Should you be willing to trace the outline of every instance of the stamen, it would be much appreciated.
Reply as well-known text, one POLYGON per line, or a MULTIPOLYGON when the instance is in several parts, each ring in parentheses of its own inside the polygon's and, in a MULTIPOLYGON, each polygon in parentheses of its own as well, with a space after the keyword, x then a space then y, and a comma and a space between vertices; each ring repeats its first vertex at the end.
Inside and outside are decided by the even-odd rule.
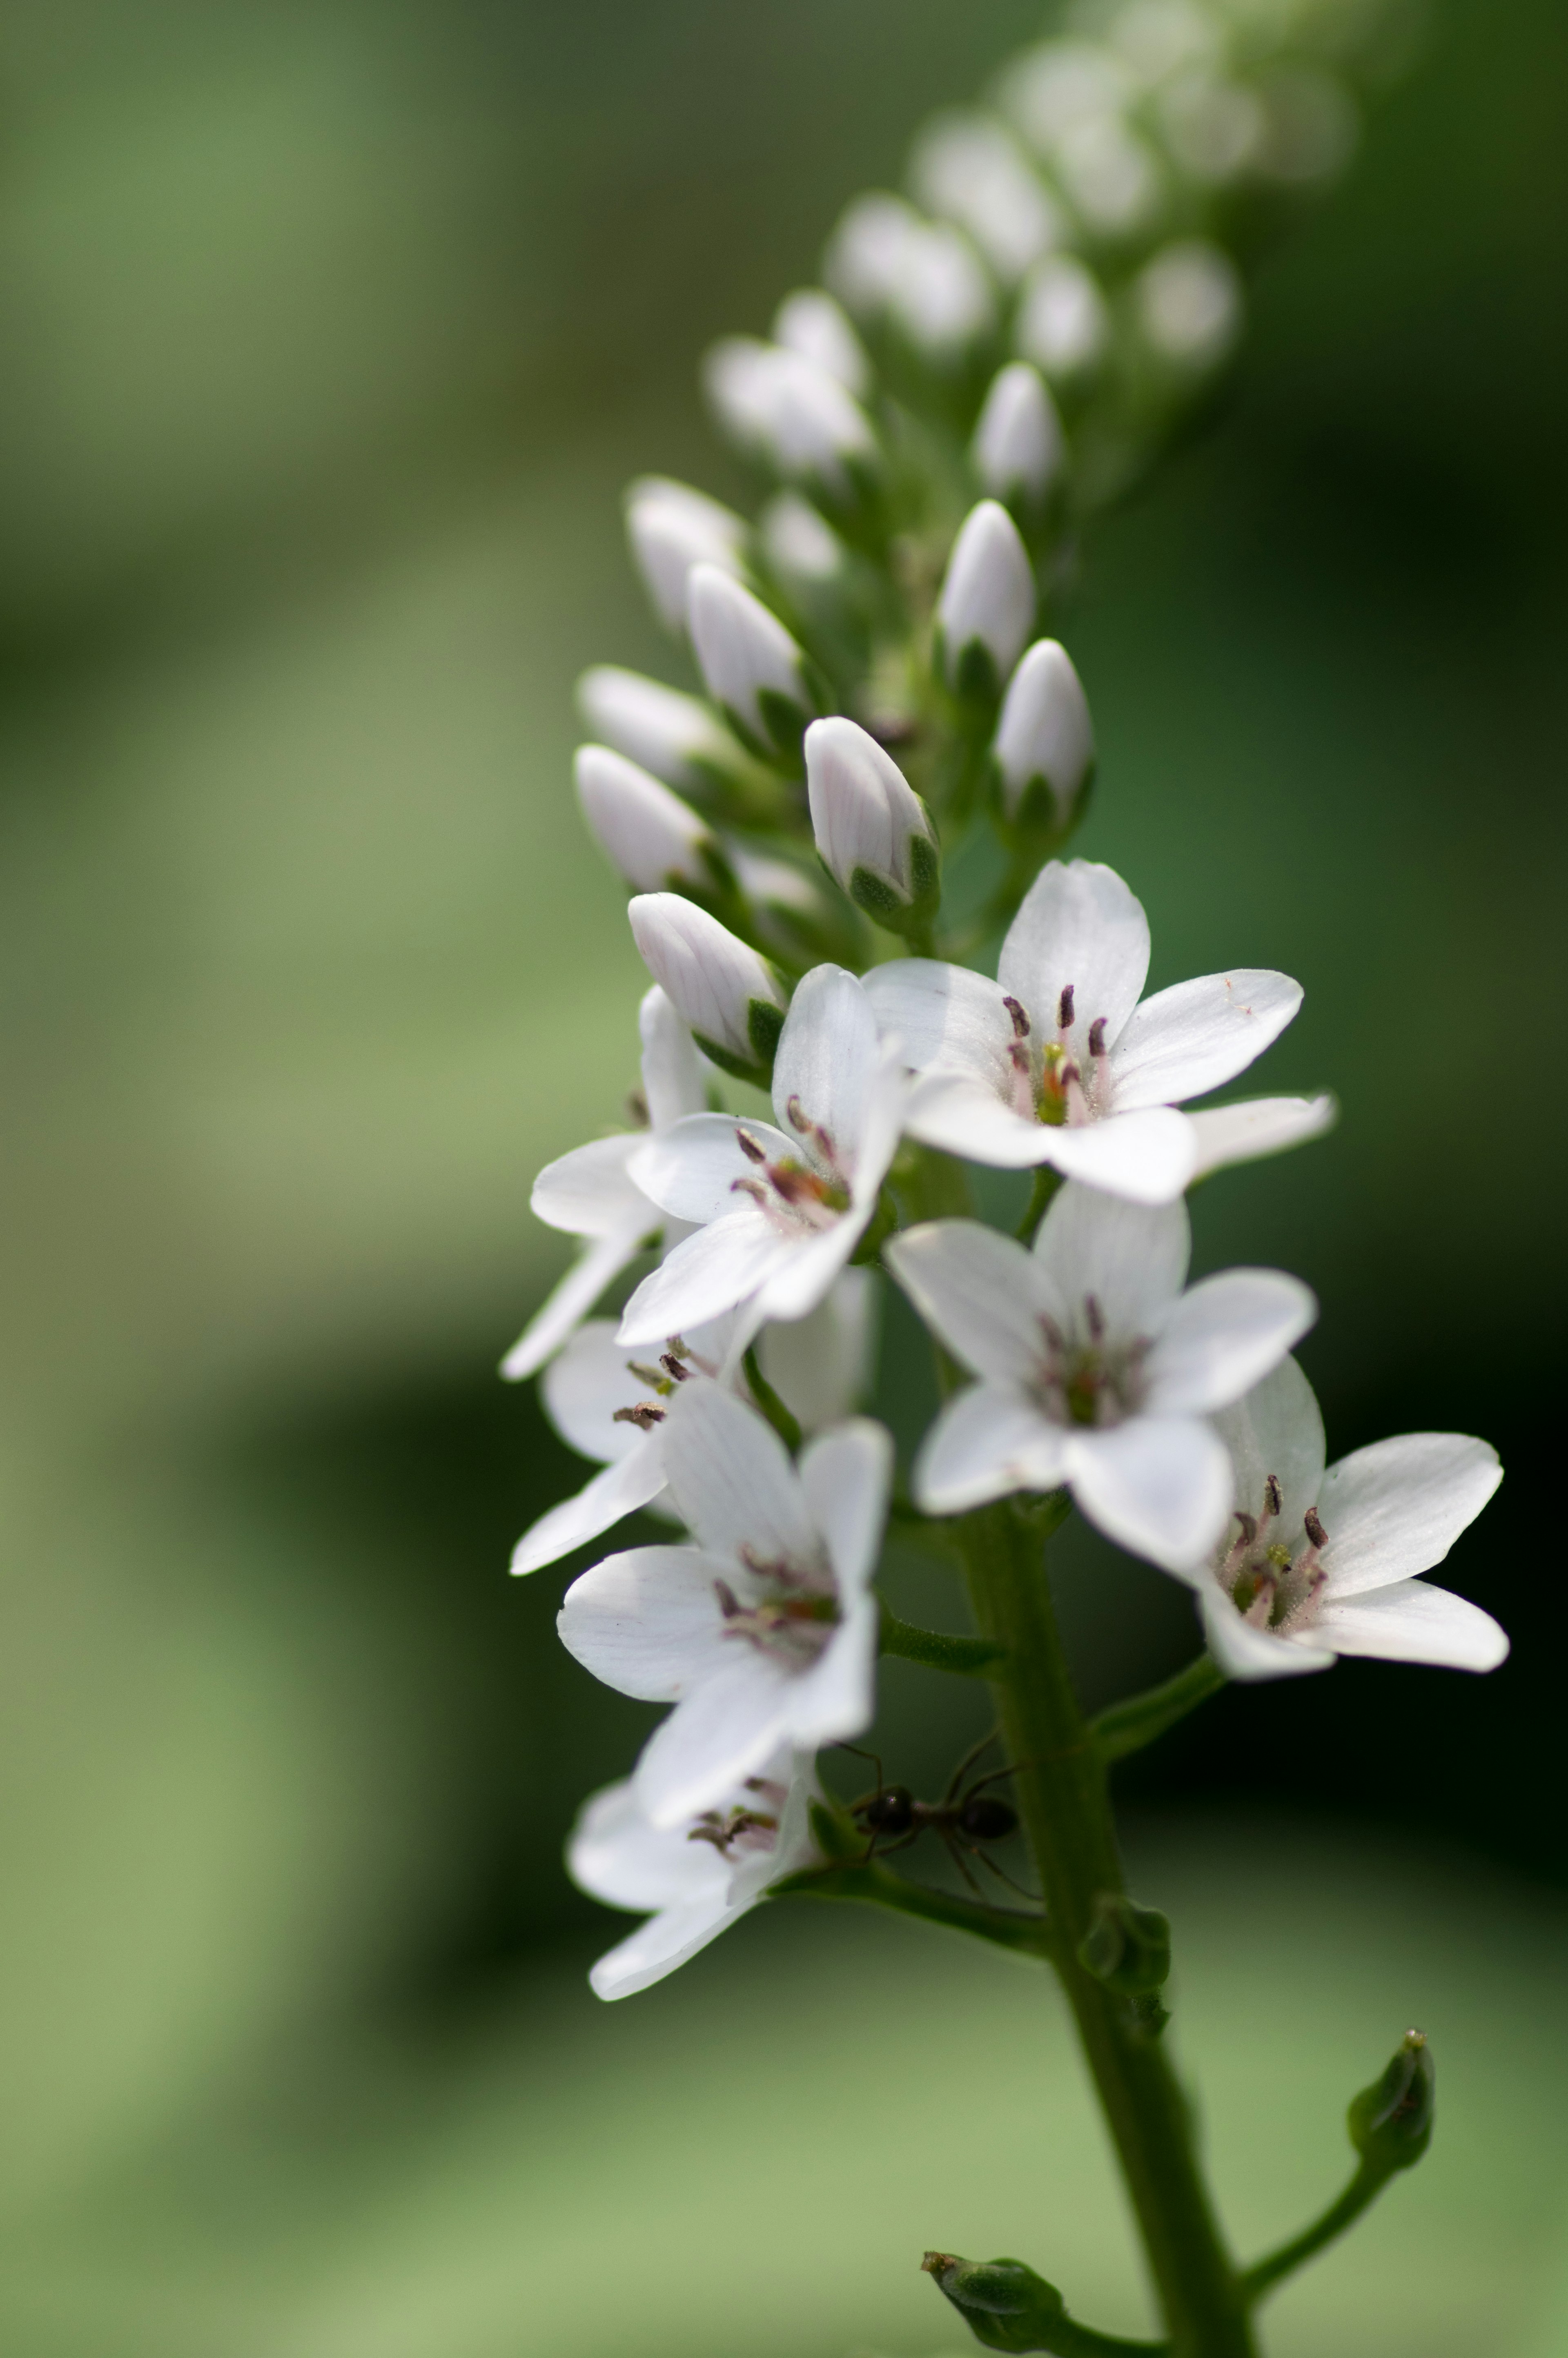
POLYGON ((1002 1001, 1011 1017, 1016 1041, 1022 1041, 1030 1035, 1031 1027, 1029 1016, 1021 1002, 1015 997, 1006 996, 1002 1001))
POLYGON ((665 1410, 651 1403, 639 1403, 633 1406, 621 1408, 613 1412, 612 1421, 628 1422, 642 1432, 647 1433, 665 1419, 665 1410))
POLYGON ((1058 1006, 1058 1031, 1065 1034, 1072 1026, 1075 1019, 1075 986, 1069 983, 1061 990, 1058 1006))
POLYGON ((633 1126, 644 1129, 651 1126, 651 1117, 646 1097, 642 1088, 638 1087, 629 1092, 625 1102, 627 1116, 633 1126))
POLYGON ((1309 1539, 1314 1547, 1321 1548, 1328 1544, 1328 1537, 1318 1515, 1316 1509, 1313 1507, 1307 1509, 1303 1519, 1304 1526, 1309 1539))
POLYGON ((1090 1293, 1085 1296, 1085 1314, 1091 1336, 1097 1344, 1103 1340, 1106 1329, 1103 1312, 1096 1295, 1090 1293))
POLYGON ((1094 1020, 1089 1031, 1088 1043, 1090 1055, 1097 1060, 1106 1054, 1105 1038, 1108 1020, 1102 1016, 1094 1020))
POLYGON ((798 1095, 792 1095, 786 1102, 786 1112, 791 1124, 801 1135, 810 1138, 829 1164, 837 1164, 837 1154, 833 1138, 826 1128, 813 1120, 806 1113, 798 1095))
POLYGON ((749 1160, 755 1163, 763 1163, 766 1160, 766 1150, 742 1128, 737 1125, 737 1140, 741 1151, 749 1160))
POLYGON ((1282 1495, 1278 1477, 1271 1473, 1265 1477, 1264 1489, 1264 1501, 1268 1517, 1271 1519, 1279 1516, 1282 1508, 1282 1495))
POLYGON ((1249 1548, 1257 1539, 1257 1520, 1246 1511, 1238 1509, 1235 1513, 1235 1519, 1240 1527, 1242 1539, 1245 1545, 1249 1548))
POLYGON ((664 1379, 659 1369, 643 1363, 628 1360, 626 1364, 628 1372, 636 1378, 638 1381, 653 1389, 663 1389, 664 1379))
POLYGON ((738 1617, 743 1610, 732 1589, 725 1580, 719 1578, 714 1581, 713 1585, 724 1619, 729 1620, 738 1617))
POLYGON ((671 1379, 677 1384, 689 1379, 691 1371, 684 1366, 675 1353, 668 1351, 661 1355, 660 1365, 671 1379))

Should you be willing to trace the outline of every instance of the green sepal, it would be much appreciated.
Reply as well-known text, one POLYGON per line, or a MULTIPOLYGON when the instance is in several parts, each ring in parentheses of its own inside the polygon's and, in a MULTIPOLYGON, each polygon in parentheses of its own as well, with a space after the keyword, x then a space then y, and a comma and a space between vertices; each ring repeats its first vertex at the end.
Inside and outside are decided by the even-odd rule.
POLYGON ((1124 2340, 1079 2324, 1068 2316, 1061 2292, 1022 2262, 1005 2257, 984 2263, 968 2262, 955 2255, 927 2251, 921 2264, 985 2348, 1009 2353, 1051 2353, 1057 2358, 1128 2358, 1128 2353, 1146 2353, 1148 2358, 1166 2345, 1124 2340))
POLYGON ((757 691, 756 703, 770 741, 768 749, 775 761, 782 759, 793 771, 800 765, 803 735, 812 715, 805 705, 777 689, 764 687, 757 691))
POLYGON ((1144 1997, 1157 1991, 1169 1976, 1171 1959, 1170 1921, 1161 1911, 1140 1907, 1124 1894, 1103 1893, 1098 1898, 1089 1929, 1078 1948, 1077 1958, 1086 1970, 1110 1990, 1130 1997, 1144 1997))
POLYGON ((747 1031, 758 1054, 750 1060, 693 1028, 692 1038, 702 1054, 725 1073, 741 1081, 766 1087, 770 1083, 778 1038, 782 1033, 784 1011, 753 999, 747 1003, 747 1031), (774 1018, 771 1039, 766 1018, 774 1018))
POLYGON ((1432 2139, 1435 2104, 1434 2061, 1423 2033, 1413 2029, 1408 2033, 1379 2079, 1354 2097, 1347 2112, 1347 2127, 1350 2139, 1367 2169, 1386 2176, 1414 2166, 1424 2155, 1432 2139))
POLYGON ((859 1863, 863 1858, 867 1840, 846 1816, 821 1800, 813 1800, 808 1805, 808 1819, 814 1841, 824 1858, 836 1863, 859 1863))

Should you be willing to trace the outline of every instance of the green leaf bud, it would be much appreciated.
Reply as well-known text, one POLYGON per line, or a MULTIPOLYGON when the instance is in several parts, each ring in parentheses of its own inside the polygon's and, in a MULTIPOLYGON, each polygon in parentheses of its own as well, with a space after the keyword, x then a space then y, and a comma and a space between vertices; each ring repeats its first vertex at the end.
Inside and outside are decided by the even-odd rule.
POLYGON ((1140 1907, 1124 1894, 1103 1894, 1098 1898, 1091 1925, 1077 1952, 1079 1961, 1091 1974, 1119 1995, 1141 1998, 1158 1990, 1169 1976, 1171 1956, 1169 1920, 1159 1910, 1140 1907))

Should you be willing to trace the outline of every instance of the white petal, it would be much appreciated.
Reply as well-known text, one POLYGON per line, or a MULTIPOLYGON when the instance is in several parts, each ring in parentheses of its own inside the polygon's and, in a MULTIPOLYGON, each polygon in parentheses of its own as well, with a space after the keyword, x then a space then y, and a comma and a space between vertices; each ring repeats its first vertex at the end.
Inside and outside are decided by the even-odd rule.
POLYGON ((898 1040, 905 1064, 920 1072, 931 1067, 973 1076, 1000 1094, 1009 1091, 1011 1071, 1009 1053, 1015 1033, 1001 987, 970 969, 935 959, 898 959, 871 969, 862 985, 872 1007, 881 1035, 898 1040))
POLYGON ((1207 1643, 1220 1667, 1230 1679, 1249 1683, 1331 1668, 1336 1657, 1334 1651, 1300 1638, 1288 1637, 1248 1624, 1230 1599, 1211 1586, 1200 1599, 1207 1643))
POLYGON ((773 1107, 781 1129, 801 1142, 793 1151, 817 1161, 809 1135, 796 1127, 790 1109, 794 1099, 806 1120, 828 1133, 840 1167, 854 1174, 871 1088, 881 1065, 874 1011, 860 979, 836 965, 813 968, 796 989, 778 1046, 773 1082, 773 1107))
POLYGON ((1238 970, 1181 983, 1152 996, 1135 1009, 1113 1047, 1114 1105, 1119 1111, 1150 1106, 1177 1104, 1222 1086, 1257 1058, 1291 1022, 1302 1004, 1302 986, 1284 975, 1267 970, 1238 970))
POLYGON ((1481 1511, 1503 1478, 1496 1451, 1482 1440, 1453 1433, 1417 1433, 1393 1437, 1357 1452, 1329 1468, 1318 1495, 1318 1511, 1329 1539, 1322 1559, 1328 1576, 1328 1595, 1336 1600, 1411 1577, 1442 1563, 1455 1541, 1481 1511))
POLYGON ((1173 1109, 1152 1108, 1080 1125, 1046 1130, 1049 1160, 1066 1175, 1139 1205, 1160 1206, 1174 1203, 1191 1181, 1195 1163, 1195 1141, 1188 1118, 1173 1109))
POLYGON ((869 1219, 869 1208, 843 1214, 832 1228, 791 1247, 760 1288, 755 1300, 762 1319, 788 1322, 806 1316, 819 1307, 843 1271, 869 1219))
POLYGON ((643 1090, 653 1130, 664 1130, 684 1117, 702 1112, 707 1107, 707 1068, 696 1048, 687 1027, 664 990, 656 985, 644 995, 639 1010, 643 1090))
POLYGON ((712 1896, 665 1908, 650 1918, 589 1969, 589 1986, 601 2000, 612 2001, 634 1995, 659 1982, 701 1951, 756 1902, 759 1893, 738 1904, 716 1892, 712 1896))
POLYGON ((787 1724, 791 1740, 804 1749, 837 1743, 863 1733, 875 1716, 875 1677, 880 1615, 876 1598, 867 1594, 853 1606, 816 1665, 790 1681, 786 1697, 787 1724))
POLYGON ((960 1512, 1020 1489, 1045 1491, 1058 1487, 1065 1476, 1066 1434, 1049 1422, 1031 1398, 1015 1387, 986 1381, 964 1390, 946 1405, 925 1437, 914 1470, 914 1490, 924 1512, 945 1515, 960 1512))
MULTIPOLYGON (((615 1276, 636 1256, 647 1229, 640 1219, 637 1227, 595 1239, 570 1267, 501 1363, 500 1372, 506 1380, 519 1380, 535 1372, 568 1339, 615 1276)), ((656 1208, 648 1206, 647 1226, 655 1228, 662 1224, 656 1208)))
POLYGON ((771 1275, 786 1266, 799 1249, 775 1230, 757 1206, 748 1203, 687 1237, 636 1289, 622 1315, 617 1339, 634 1348, 659 1342, 716 1319, 756 1293, 771 1275))
POLYGON ((1083 1512, 1117 1543, 1166 1569, 1194 1565, 1215 1547, 1230 1520, 1230 1464, 1223 1444, 1206 1425, 1186 1418, 1138 1416, 1113 1429, 1071 1432, 1067 1444, 1068 1479, 1083 1512))
POLYGON ((632 1373, 626 1350, 615 1341, 615 1320, 599 1319, 587 1321, 546 1368, 541 1386, 541 1401, 557 1432, 580 1455, 605 1463, 620 1461, 636 1448, 643 1437, 633 1424, 615 1421, 615 1412, 648 1398, 648 1383, 632 1373))
POLYGON ((1044 1037, 1054 1037, 1062 991, 1071 986, 1075 995, 1075 1021, 1068 1037, 1087 1069, 1088 1032, 1097 1020, 1105 1019, 1107 1046, 1113 1046, 1141 995, 1150 957, 1149 925, 1141 906, 1124 882, 1109 867, 1077 860, 1048 862, 1031 887, 1008 934, 998 968, 1001 989, 1025 1005, 1044 1037))
POLYGON ((1338 1108, 1333 1097, 1325 1094, 1313 1098, 1272 1098, 1199 1109, 1185 1116, 1196 1135, 1197 1150, 1193 1179, 1196 1180, 1217 1169, 1281 1152, 1324 1133, 1336 1122, 1338 1108))
POLYGON ((689 1840, 687 1830, 654 1828, 636 1802, 633 1785, 628 1779, 603 1789, 584 1803, 568 1844, 568 1868, 579 1887, 609 1905, 649 1910, 698 1899, 727 1899, 731 1877, 729 1866, 711 1844, 689 1840))
MULTIPOLYGON (((530 1206, 535 1217, 552 1228, 580 1236, 605 1237, 622 1232, 640 1210, 641 1191, 629 1175, 628 1165, 645 1133, 629 1132, 595 1140, 546 1165, 535 1177, 530 1206)), ((647 1228, 657 1227, 657 1217, 649 1214, 647 1228)))
POLYGON ((582 1574, 568 1590, 557 1623, 562 1643, 595 1677, 622 1693, 649 1701, 672 1701, 721 1667, 728 1654, 714 1581, 728 1576, 733 1566, 694 1547, 654 1546, 611 1555, 582 1574))
POLYGON ((517 1542, 509 1567, 514 1575, 526 1574, 555 1562, 605 1531, 626 1516, 652 1503, 665 1487, 657 1435, 636 1433, 634 1428, 624 1428, 633 1432, 634 1448, 629 1455, 602 1468, 579 1493, 545 1513, 517 1542))
POLYGON ((1349 1600, 1331 1596, 1318 1616, 1311 1634, 1342 1653, 1485 1672, 1498 1667, 1509 1652, 1509 1639, 1496 1620, 1476 1605, 1439 1586, 1413 1578, 1349 1600))
POLYGON ((1045 1283, 1044 1306, 1064 1328, 1082 1326, 1085 1298, 1093 1295, 1109 1337, 1128 1340, 1156 1334, 1183 1287, 1190 1254, 1190 1228, 1182 1202, 1149 1208, 1069 1181, 1052 1201, 1034 1243, 1033 1255, 1045 1283))
POLYGON ((1323 1478, 1325 1451, 1322 1416, 1311 1387, 1297 1360, 1288 1356, 1242 1399, 1215 1414, 1213 1421, 1233 1460, 1233 1505, 1258 1520, 1262 1514, 1265 1482, 1272 1475, 1282 1489, 1277 1536, 1294 1550, 1303 1540, 1304 1511, 1316 1503, 1323 1478))
POLYGON ((1147 1401, 1155 1414, 1209 1412, 1238 1400, 1274 1368, 1314 1322, 1318 1306, 1309 1289, 1299 1281, 1277 1271, 1232 1269, 1200 1282, 1175 1303, 1146 1360, 1147 1401))
POLYGON ((809 1561, 819 1553, 816 1532, 800 1480, 781 1441, 759 1413, 712 1382, 697 1378, 679 1387, 671 1401, 662 1433, 665 1473, 676 1508, 703 1546, 716 1555, 737 1557, 748 1547, 761 1557, 809 1561))
POLYGON ((768 1161, 796 1154, 795 1141, 770 1125, 749 1119, 740 1123, 730 1115, 703 1112, 684 1117, 662 1133, 644 1137, 632 1161, 632 1172, 639 1190, 654 1204, 676 1217, 700 1225, 736 1208, 735 1180, 755 1176, 757 1161, 744 1152, 738 1134, 741 1128, 768 1161))
POLYGON ((816 1437, 802 1454, 799 1478, 815 1525, 823 1537, 842 1597, 847 1603, 864 1593, 874 1575, 880 1556, 892 1475, 893 1453, 892 1437, 881 1424, 860 1417, 847 1422, 816 1437))
POLYGON ((763 1376, 808 1433, 848 1414, 860 1405, 871 1382, 880 1305, 876 1273, 868 1268, 844 1269, 818 1307, 800 1320, 766 1326, 757 1344, 763 1376))
POLYGON ((787 1736, 790 1679, 774 1661, 741 1639, 726 1646, 724 1660, 657 1728, 638 1760, 633 1779, 639 1802, 656 1825, 679 1824, 725 1799, 733 1786, 761 1768, 787 1736))
POLYGON ((1012 1239, 973 1220, 946 1220, 919 1226, 889 1241, 882 1256, 923 1317, 960 1360, 977 1375, 1004 1382, 1029 1383, 1036 1376, 1044 1352, 1040 1314, 1055 1309, 1054 1300, 1027 1250, 1012 1239))
MULTIPOLYGON (((1055 1159, 1055 1142, 1067 1134, 1013 1111, 984 1080, 933 1070, 915 1077, 904 1109, 903 1127, 908 1134, 967 1160, 1001 1168, 1024 1170, 1055 1159)), ((1089 1136, 1087 1130, 1074 1135, 1089 1136)))

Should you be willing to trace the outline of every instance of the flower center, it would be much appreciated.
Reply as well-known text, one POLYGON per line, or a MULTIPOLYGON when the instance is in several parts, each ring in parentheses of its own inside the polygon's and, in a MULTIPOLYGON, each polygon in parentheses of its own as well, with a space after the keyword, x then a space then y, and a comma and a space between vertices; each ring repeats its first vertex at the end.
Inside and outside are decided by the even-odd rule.
POLYGON ((840 1620, 837 1591, 832 1576, 823 1565, 800 1566, 783 1557, 765 1559, 749 1546, 741 1546, 739 1558, 754 1583, 754 1594, 744 1603, 727 1581, 715 1581, 714 1587, 725 1625, 723 1635, 741 1639, 797 1671, 808 1668, 821 1657, 840 1620))
POLYGON ((831 1133, 805 1114, 798 1098, 791 1097, 786 1107, 790 1121, 803 1139, 806 1158, 782 1155, 771 1163, 762 1146, 740 1122, 736 1125, 737 1141, 755 1172, 732 1181, 732 1190, 751 1195, 775 1228, 792 1238, 806 1237, 832 1228, 839 1217, 851 1207, 851 1188, 831 1133))
POLYGON ((747 1853, 770 1852, 776 1846, 780 1818, 786 1797, 784 1787, 762 1778, 747 1779, 745 1790, 755 1796, 762 1806, 740 1805, 724 1812, 710 1809, 694 1819, 687 1837, 688 1841, 708 1844, 727 1860, 747 1853))
POLYGON ((1293 1549, 1284 1540, 1281 1527, 1282 1495, 1278 1477, 1271 1474, 1265 1477, 1259 1515, 1238 1509, 1234 1514, 1238 1534, 1218 1565, 1218 1579, 1245 1619, 1254 1627, 1284 1633, 1307 1626, 1314 1617, 1326 1576, 1319 1559, 1328 1538, 1314 1507, 1307 1509, 1303 1520, 1304 1543, 1293 1549))
POLYGON ((1035 1045, 1030 1015, 1017 998, 1004 1000, 1015 1034, 1008 1051, 1011 1070, 1008 1099, 1015 1112, 1050 1126, 1079 1126, 1103 1118, 1111 1110, 1111 1087, 1104 1016, 1095 1017, 1087 1025, 1081 1052, 1072 1037, 1080 1028, 1074 985, 1068 984, 1059 993, 1055 1034, 1035 1045))
POLYGON ((1081 1325, 1068 1335, 1046 1314, 1038 1319, 1044 1344, 1037 1389, 1045 1412, 1055 1422, 1092 1427, 1116 1425, 1142 1404, 1142 1364, 1151 1345, 1144 1336, 1116 1343, 1107 1336, 1103 1314, 1096 1295, 1084 1296, 1081 1325))

